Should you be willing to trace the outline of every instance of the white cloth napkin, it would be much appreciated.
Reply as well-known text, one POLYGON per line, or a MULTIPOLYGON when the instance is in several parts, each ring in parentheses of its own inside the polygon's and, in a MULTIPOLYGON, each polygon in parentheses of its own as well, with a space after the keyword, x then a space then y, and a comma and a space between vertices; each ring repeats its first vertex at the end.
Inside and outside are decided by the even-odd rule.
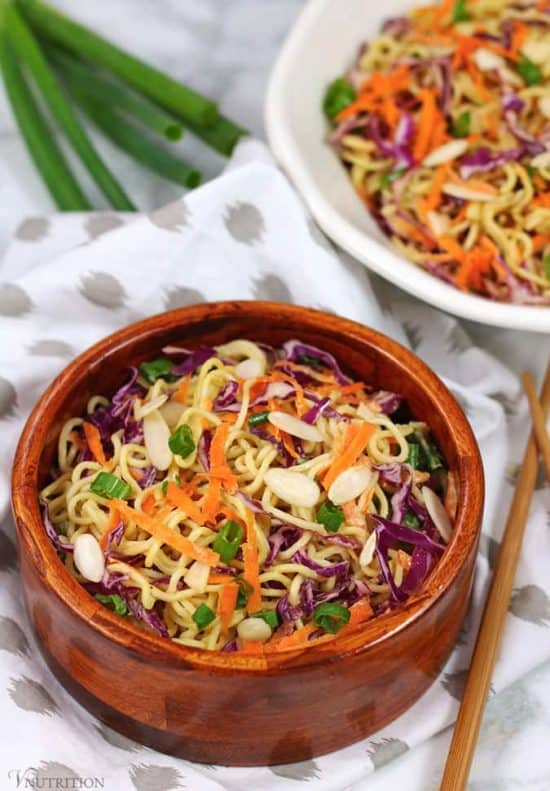
MULTIPOLYGON (((241 145, 231 168, 223 176, 177 202, 139 217, 112 214, 60 215, 29 219, 20 226, 0 268, 0 543, 0 720, 5 724, 0 742, 0 765, 12 771, 6 787, 22 778, 104 778, 104 788, 119 791, 169 791, 173 789, 295 789, 298 781, 308 782, 309 789, 359 789, 373 770, 447 727, 455 716, 484 597, 525 436, 528 412, 516 378, 500 363, 473 343, 454 319, 404 296, 389 302, 386 290, 375 280, 376 297, 364 267, 335 251, 314 224, 283 175, 274 167, 264 146, 252 142, 241 145), (200 301, 236 298, 274 299, 325 309, 370 325, 409 345, 446 379, 468 415, 481 448, 486 473, 487 503, 472 604, 459 644, 441 674, 421 700, 403 716, 372 737, 331 755, 288 766, 241 769, 198 765, 157 753, 127 740, 95 720, 64 691, 41 660, 24 608, 15 559, 12 522, 7 510, 11 460, 24 420, 46 385, 74 355, 121 326, 163 310, 200 301)), ((546 559, 550 553, 550 533, 547 518, 549 488, 544 489, 541 476, 530 516, 525 546, 493 686, 497 691, 550 657, 550 588, 546 559)))

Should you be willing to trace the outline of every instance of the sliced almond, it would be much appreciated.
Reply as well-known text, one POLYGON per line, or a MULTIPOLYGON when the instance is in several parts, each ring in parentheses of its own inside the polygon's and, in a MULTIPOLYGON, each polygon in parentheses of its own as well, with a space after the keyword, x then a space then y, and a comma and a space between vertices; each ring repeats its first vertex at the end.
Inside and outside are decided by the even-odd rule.
POLYGON ((241 621, 237 627, 237 632, 240 639, 245 642, 251 641, 264 643, 271 637, 272 633, 271 627, 261 618, 249 617, 241 621))
POLYGON ((455 159, 463 155, 468 148, 469 144, 467 140, 461 139, 451 141, 433 150, 423 160, 422 164, 427 167, 435 167, 455 159))
POLYGON ((235 374, 238 378, 243 380, 255 378, 262 376, 264 367, 258 360, 250 358, 242 361, 235 367, 235 374))
POLYGON ((146 415, 143 420, 144 442, 152 465, 159 470, 166 470, 170 466, 173 456, 168 444, 170 437, 170 430, 165 420, 158 410, 156 410, 146 415))
POLYGON ((185 583, 195 592, 201 594, 205 592, 208 582, 210 570, 209 566, 204 563, 198 561, 194 561, 184 576, 185 583))
POLYGON ((447 216, 431 210, 427 215, 428 222, 431 230, 436 237, 442 236, 447 232, 449 225, 449 220, 447 216))
POLYGON ((302 473, 296 473, 284 468, 270 468, 264 476, 265 483, 278 498, 292 505, 311 508, 317 503, 320 495, 320 490, 317 483, 302 473))
POLYGON ((159 408, 168 401, 168 397, 166 394, 162 394, 151 400, 139 403, 135 407, 134 413, 136 420, 140 420, 153 411, 159 408))
POLYGON ((495 199, 495 195, 490 195, 486 193, 478 191, 472 188, 466 188, 452 182, 446 182, 443 186, 442 191, 448 195, 466 200, 490 202, 495 199))
POLYGON ((306 440, 317 442, 322 442, 322 436, 317 428, 313 425, 307 423, 293 416, 281 411, 271 411, 268 416, 268 420, 272 425, 293 436, 306 440))
POLYGON ((502 57, 490 50, 483 47, 480 47, 474 52, 473 59, 477 67, 482 71, 487 71, 500 69, 506 67, 506 62, 502 57))
POLYGON ((84 533, 77 536, 74 543, 74 549, 73 558, 76 568, 84 578, 92 582, 100 582, 103 576, 105 569, 105 560, 103 552, 96 538, 91 533, 84 533))
POLYGON ((446 543, 450 541, 452 533, 452 524, 448 513, 439 497, 428 487, 423 487, 421 491, 424 498, 425 505, 429 515, 441 536, 446 543))
POLYGON ((159 411, 170 428, 172 428, 176 426, 183 412, 187 407, 183 404, 173 399, 168 401, 161 406, 159 411))
POLYGON ((522 53, 529 59, 536 64, 543 65, 550 59, 550 43, 547 38, 535 40, 531 38, 526 40, 523 44, 521 48, 522 53))
POLYGON ((543 115, 548 119, 550 119, 550 96, 544 96, 539 99, 539 107, 543 115))
POLYGON ((550 151, 546 151, 534 157, 531 161, 531 166, 535 168, 550 168, 550 151))
POLYGON ((354 466, 343 471, 333 482, 328 491, 328 497, 336 506, 354 500, 372 485, 376 476, 370 468, 365 466, 354 466))
POLYGON ((373 559, 376 547, 376 541, 377 537, 375 531, 373 531, 368 538, 365 543, 359 557, 359 563, 362 568, 365 568, 369 566, 373 559))

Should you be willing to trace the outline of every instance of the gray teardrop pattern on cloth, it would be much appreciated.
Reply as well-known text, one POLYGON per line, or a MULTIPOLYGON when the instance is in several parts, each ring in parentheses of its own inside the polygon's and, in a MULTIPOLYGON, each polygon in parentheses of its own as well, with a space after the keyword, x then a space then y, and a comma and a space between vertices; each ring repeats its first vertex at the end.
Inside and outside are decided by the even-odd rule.
POLYGON ((409 321, 403 321, 403 328, 410 346, 413 351, 416 351, 420 345, 422 341, 422 333, 420 325, 417 325, 409 321))
POLYGON ((46 689, 39 683, 25 676, 11 679, 12 685, 8 690, 9 695, 15 704, 21 709, 27 711, 49 716, 57 711, 57 705, 46 689))
POLYGON ((77 784, 81 777, 72 769, 64 764, 54 761, 43 761, 34 771, 35 788, 40 789, 69 788, 84 788, 87 786, 77 784))
POLYGON ((20 224, 16 230, 14 235, 16 239, 27 242, 37 242, 42 240, 48 235, 50 227, 50 222, 47 218, 41 217, 36 217, 32 218, 28 218, 20 224))
POLYGON ((15 388, 7 379, 0 377, 0 419, 14 417, 16 413, 17 405, 17 394, 15 388))
POLYGON ((206 296, 199 290, 182 286, 175 286, 164 290, 164 305, 166 310, 169 310, 207 301, 206 296))
POLYGON ((230 235, 238 242, 248 245, 252 245, 261 240, 265 230, 265 223, 262 215, 258 208, 251 203, 243 202, 239 202, 228 207, 224 219, 225 226, 230 235))
POLYGON ((95 729, 106 742, 112 746, 125 751, 134 752, 144 748, 139 744, 115 731, 103 723, 94 724, 95 729))
POLYGON ((33 310, 33 302, 25 290, 20 285, 9 283, 0 284, 0 315, 9 318, 21 318, 33 310))
POLYGON ((315 760, 307 760, 301 762, 277 765, 269 767, 272 773, 279 777, 300 781, 307 781, 317 779, 321 776, 321 771, 315 760))
POLYGON ((110 213, 102 213, 98 212, 88 215, 84 223, 84 227, 91 240, 95 239, 116 228, 123 226, 124 222, 116 214, 110 213))
POLYGON ((479 550, 482 556, 483 556, 487 559, 490 570, 494 570, 500 546, 499 542, 492 537, 484 533, 482 533, 480 537, 479 546, 479 550))
POLYGON ((98 306, 113 310, 123 306, 126 298, 126 293, 122 285, 115 277, 108 273, 102 272, 91 272, 81 277, 80 293, 89 301, 98 306))
POLYGON ((70 357, 74 355, 74 349, 67 343, 65 341, 52 339, 45 339, 33 342, 28 348, 29 354, 37 356, 70 357))
POLYGON ((544 627, 548 627, 550 620, 550 600, 545 591, 535 585, 528 585, 514 590, 510 602, 509 611, 522 620, 544 627))
POLYGON ((137 791, 172 791, 184 787, 181 783, 182 778, 181 774, 177 768, 169 766, 140 764, 138 765, 132 765, 130 771, 130 779, 137 791))
POLYGON ((375 769, 379 768, 391 761, 402 755, 410 749, 407 743, 397 738, 393 738, 389 737, 376 741, 369 742, 367 749, 368 756, 373 763, 375 769))
POLYGON ((151 223, 157 227, 167 231, 178 232, 190 224, 190 211, 184 200, 179 200, 148 213, 147 216, 151 223))
POLYGON ((15 546, 11 538, 6 533, 4 530, 0 529, 0 572, 12 571, 16 569, 17 561, 17 555, 15 546))
POLYGON ((8 617, 0 616, 0 649, 10 653, 22 655, 28 654, 29 646, 27 639, 23 631, 17 622, 8 617))
POLYGON ((281 277, 268 273, 260 276, 253 279, 252 293, 253 299, 261 300, 274 301, 292 304, 293 302, 292 296, 288 286, 281 277))
POLYGON ((445 690, 453 697, 459 701, 463 698, 462 697, 468 673, 468 669, 463 670, 452 673, 444 673, 441 683, 445 690))

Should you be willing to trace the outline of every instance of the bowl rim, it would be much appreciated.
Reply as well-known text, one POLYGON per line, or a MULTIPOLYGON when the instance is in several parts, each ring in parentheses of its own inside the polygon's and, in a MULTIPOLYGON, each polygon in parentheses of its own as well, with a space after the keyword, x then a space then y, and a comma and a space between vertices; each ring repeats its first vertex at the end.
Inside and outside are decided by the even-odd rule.
POLYGON ((296 667, 307 668, 328 660, 333 661, 364 651, 410 626, 438 601, 454 583, 478 541, 483 511, 484 481, 480 453, 470 425, 455 398, 437 375, 413 353, 389 337, 359 323, 314 309, 274 302, 250 300, 202 303, 157 314, 126 326, 100 340, 79 355, 57 375, 38 400, 26 422, 17 447, 12 472, 12 505, 19 541, 19 551, 28 554, 45 587, 80 621, 119 646, 160 665, 175 665, 210 672, 215 670, 243 674, 263 672, 284 673, 296 667), (458 483, 461 492, 452 540, 427 579, 427 589, 409 598, 401 608, 390 611, 355 627, 338 647, 338 638, 323 645, 276 653, 272 663, 259 656, 211 651, 181 645, 136 626, 117 616, 95 600, 67 570, 46 534, 39 505, 37 480, 39 461, 49 430, 49 423, 45 418, 57 397, 92 365, 129 343, 165 332, 169 326, 180 327, 183 335, 186 325, 212 320, 229 319, 250 312, 263 322, 267 316, 278 322, 288 316, 304 323, 304 331, 319 329, 328 323, 343 336, 352 337, 377 347, 410 377, 414 377, 439 410, 456 450, 458 483))
MULTIPOLYGON (((287 106, 286 97, 291 94, 298 64, 303 62, 303 52, 314 45, 314 29, 334 5, 331 0, 309 0, 295 22, 285 40, 270 74, 264 109, 264 120, 269 144, 278 162, 303 198, 317 223, 326 234, 343 249, 380 276, 412 295, 435 307, 465 319, 492 326, 544 333, 550 333, 550 307, 517 305, 509 303, 498 303, 457 289, 416 266, 400 255, 391 247, 385 246, 357 227, 331 205, 317 185, 300 146, 292 132, 287 106)), ((342 177, 348 179, 342 168, 342 177)))

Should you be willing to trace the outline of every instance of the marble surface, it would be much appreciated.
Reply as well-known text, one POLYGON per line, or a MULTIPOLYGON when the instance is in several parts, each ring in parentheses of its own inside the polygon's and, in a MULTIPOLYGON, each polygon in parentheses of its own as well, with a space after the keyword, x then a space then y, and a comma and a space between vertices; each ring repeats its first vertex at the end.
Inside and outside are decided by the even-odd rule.
MULTIPOLYGON (((221 107, 258 136, 263 137, 263 99, 269 71, 286 33, 304 3, 298 0, 171 0, 56 0, 56 5, 113 38, 117 42, 217 99, 221 107)), ((550 791, 550 666, 543 666, 489 701, 469 786, 472 791, 550 791)), ((8 108, 5 95, 0 88, 0 255, 15 226, 25 217, 47 213, 54 209, 25 151, 8 108)), ((450 736, 444 733, 380 769, 361 786, 369 791, 436 791, 450 736)), ((548 338, 464 323, 465 328, 477 342, 518 372, 526 365, 526 349, 530 368, 541 377, 548 348, 548 338)), ((151 209, 180 194, 178 188, 147 173, 108 143, 96 137, 97 144, 140 208, 151 209)), ((212 177, 223 167, 223 160, 189 137, 178 144, 179 150, 212 177)), ((105 205, 85 176, 81 181, 99 209, 105 205)))

